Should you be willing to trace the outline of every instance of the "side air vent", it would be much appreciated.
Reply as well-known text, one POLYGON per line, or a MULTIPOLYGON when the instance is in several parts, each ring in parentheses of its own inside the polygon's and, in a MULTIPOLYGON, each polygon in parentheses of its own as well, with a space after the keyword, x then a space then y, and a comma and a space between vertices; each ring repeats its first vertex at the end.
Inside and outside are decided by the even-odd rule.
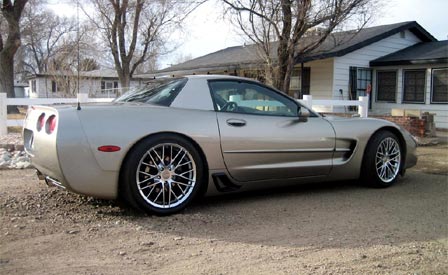
POLYGON ((241 188, 241 186, 233 183, 228 177, 225 173, 216 173, 211 176, 216 187, 219 192, 230 192, 235 191, 241 188))
POLYGON ((336 147, 334 155, 334 160, 344 162, 351 158, 353 154, 357 144, 355 140, 340 139, 336 141, 336 147))

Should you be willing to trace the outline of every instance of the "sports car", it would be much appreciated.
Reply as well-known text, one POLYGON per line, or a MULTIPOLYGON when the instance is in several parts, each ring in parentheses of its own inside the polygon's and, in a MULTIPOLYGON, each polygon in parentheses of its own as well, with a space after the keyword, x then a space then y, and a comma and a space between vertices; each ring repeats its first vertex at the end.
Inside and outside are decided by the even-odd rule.
POLYGON ((202 196, 303 183, 357 179, 367 185, 377 187, 389 187, 404 173, 406 169, 416 164, 416 143, 407 131, 388 121, 368 118, 324 117, 284 94, 259 82, 244 78, 218 75, 206 75, 157 79, 140 88, 129 92, 108 104, 80 104, 73 106, 29 106, 23 132, 25 149, 38 173, 39 177, 49 183, 77 193, 108 199, 123 198, 131 205, 148 212, 160 215, 172 214, 186 208, 194 199, 202 196))

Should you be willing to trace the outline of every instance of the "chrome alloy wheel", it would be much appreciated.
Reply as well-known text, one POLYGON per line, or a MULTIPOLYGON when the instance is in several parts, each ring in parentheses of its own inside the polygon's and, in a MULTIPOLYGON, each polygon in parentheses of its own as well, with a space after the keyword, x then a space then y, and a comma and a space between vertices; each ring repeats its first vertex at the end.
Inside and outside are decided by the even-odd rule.
POLYGON ((143 199, 151 205, 158 208, 173 208, 184 202, 191 194, 196 183, 196 165, 192 156, 187 150, 178 144, 165 143, 154 146, 145 153, 139 162, 136 173, 136 181, 137 187, 143 199))
POLYGON ((376 164, 376 171, 378 176, 383 182, 388 183, 393 181, 397 176, 399 172, 401 163, 401 158, 400 147, 398 143, 394 138, 389 137, 383 140, 382 140, 378 147, 375 160, 376 164))

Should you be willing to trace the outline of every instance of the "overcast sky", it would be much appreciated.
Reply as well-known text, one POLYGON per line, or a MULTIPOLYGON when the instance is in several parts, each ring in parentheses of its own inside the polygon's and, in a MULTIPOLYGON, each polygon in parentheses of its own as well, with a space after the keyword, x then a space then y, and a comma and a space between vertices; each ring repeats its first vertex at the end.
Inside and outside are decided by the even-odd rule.
MULTIPOLYGON (((232 25, 227 22, 223 19, 221 6, 217 7, 214 1, 210 1, 198 8, 186 21, 182 46, 172 53, 162 58, 159 65, 162 68, 166 67, 175 62, 181 55, 196 57, 200 56, 232 46, 240 45, 244 43, 244 39, 235 32, 232 25)), ((448 7, 448 0, 388 0, 382 12, 370 26, 396 23, 406 21, 416 21, 435 37, 439 40, 447 40, 448 32, 448 19, 447 15, 448 7)), ((55 3, 52 7, 58 13, 69 15, 73 15, 73 6, 61 4, 55 4, 59 1, 49 1, 55 3)), ((179 41, 179 38, 173 37, 173 40, 179 41)))

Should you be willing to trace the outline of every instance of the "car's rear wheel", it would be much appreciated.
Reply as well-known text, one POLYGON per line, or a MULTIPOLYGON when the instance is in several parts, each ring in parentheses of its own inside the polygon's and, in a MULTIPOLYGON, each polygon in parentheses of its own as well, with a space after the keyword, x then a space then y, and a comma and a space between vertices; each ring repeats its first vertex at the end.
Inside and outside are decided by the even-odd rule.
POLYGON ((402 169, 402 149, 399 141, 396 135, 388 131, 381 131, 376 133, 369 142, 365 151, 363 163, 361 179, 367 184, 374 187, 388 187, 395 183, 398 178, 400 173, 400 169, 402 169))
POLYGON ((182 137, 176 135, 166 134, 151 137, 137 144, 128 155, 123 167, 122 180, 124 185, 122 189, 125 193, 125 197, 130 203, 147 212, 162 215, 172 214, 182 210, 191 202, 198 193, 201 188, 204 176, 204 167, 203 162, 197 149, 189 141, 182 137))

